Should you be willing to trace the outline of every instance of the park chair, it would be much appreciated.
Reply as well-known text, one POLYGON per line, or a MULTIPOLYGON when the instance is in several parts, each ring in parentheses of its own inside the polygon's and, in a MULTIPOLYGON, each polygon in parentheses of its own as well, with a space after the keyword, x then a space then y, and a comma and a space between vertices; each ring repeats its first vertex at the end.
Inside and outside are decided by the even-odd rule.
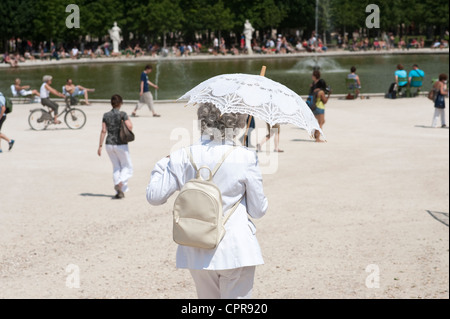
POLYGON ((440 79, 436 78, 433 78, 431 81, 432 86, 434 86, 434 84, 440 79))
POLYGON ((408 93, 408 89, 409 87, 408 82, 408 78, 406 77, 398 77, 398 83, 403 82, 407 82, 403 85, 401 87, 399 83, 398 88, 398 96, 400 96, 400 94, 403 88, 405 88, 406 93, 405 91, 406 96, 408 93))
POLYGON ((355 99, 357 96, 356 91, 358 88, 357 80, 356 79, 352 79, 346 78, 345 81, 346 81, 347 95, 346 99, 355 99))
POLYGON ((13 83, 10 87, 12 95, 14 98, 18 98, 18 102, 21 103, 29 103, 33 102, 34 99, 32 94, 26 95, 25 96, 20 94, 20 92, 17 92, 17 91, 14 84, 13 83))

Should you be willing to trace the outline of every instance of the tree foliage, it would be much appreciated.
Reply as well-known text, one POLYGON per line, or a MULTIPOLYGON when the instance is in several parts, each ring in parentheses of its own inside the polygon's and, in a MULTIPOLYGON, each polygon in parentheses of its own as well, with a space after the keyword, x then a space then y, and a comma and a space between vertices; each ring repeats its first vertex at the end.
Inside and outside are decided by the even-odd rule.
MULTIPOLYGON (((69 14, 65 12, 66 6, 75 2, 71 0, 0 0, 0 15, 2 19, 0 26, 0 49, 6 45, 7 40, 13 37, 38 41, 80 41, 87 35, 96 38, 106 37, 115 20, 120 27, 125 41, 133 34, 133 39, 161 39, 164 34, 173 33, 185 39, 193 39, 196 34, 206 34, 211 32, 234 33, 238 36, 242 33, 244 23, 247 18, 255 28, 264 34, 273 29, 288 33, 299 29, 308 35, 315 27, 315 13, 316 1, 312 0, 77 0, 76 4, 80 7, 80 29, 67 29, 64 22, 69 14)), ((449 21, 449 9, 448 2, 444 0, 377 0, 376 4, 380 7, 380 16, 381 30, 397 33, 427 33, 431 36, 444 34, 448 29, 449 21)), ((373 1, 367 0, 319 0, 319 35, 325 31, 352 32, 365 27, 365 20, 368 14, 364 8, 373 1)))

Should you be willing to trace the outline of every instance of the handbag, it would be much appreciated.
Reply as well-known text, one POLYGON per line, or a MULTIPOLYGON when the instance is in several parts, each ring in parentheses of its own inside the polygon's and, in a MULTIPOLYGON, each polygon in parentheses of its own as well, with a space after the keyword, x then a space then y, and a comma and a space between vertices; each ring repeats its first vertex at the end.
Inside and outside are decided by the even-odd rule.
POLYGON ((128 128, 125 122, 122 117, 121 121, 120 132, 120 139, 125 143, 131 142, 135 140, 135 136, 133 132, 130 130, 128 128))
POLYGON ((435 102, 437 93, 435 89, 433 87, 429 92, 427 98, 434 102, 435 102))

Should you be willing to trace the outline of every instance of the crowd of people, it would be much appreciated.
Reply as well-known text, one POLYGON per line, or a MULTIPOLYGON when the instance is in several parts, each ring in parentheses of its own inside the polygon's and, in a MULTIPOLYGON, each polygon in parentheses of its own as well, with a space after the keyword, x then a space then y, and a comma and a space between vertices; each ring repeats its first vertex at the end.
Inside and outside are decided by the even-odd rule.
MULTIPOLYGON (((223 37, 213 37, 210 42, 205 40, 191 42, 177 41, 171 46, 163 47, 154 43, 142 46, 138 41, 132 41, 123 46, 118 54, 112 54, 112 44, 107 41, 100 43, 81 43, 69 45, 64 43, 44 42, 35 45, 29 40, 24 41, 19 38, 12 38, 8 43, 8 50, 0 58, 0 63, 5 63, 15 67, 26 61, 53 59, 57 60, 64 59, 74 59, 86 58, 93 59, 99 57, 114 57, 137 58, 143 56, 181 57, 204 54, 221 55, 233 55, 248 54, 244 35, 240 35, 240 40, 227 40, 223 37)), ((280 34, 276 35, 267 34, 260 38, 253 38, 251 42, 252 53, 260 54, 284 54, 308 52, 322 53, 331 49, 329 44, 327 45, 325 40, 313 31, 309 37, 293 36, 280 34)), ((333 34, 331 48, 335 50, 365 51, 370 50, 380 51, 397 49, 402 50, 414 48, 425 48, 425 41, 424 37, 409 38, 406 42, 404 37, 399 38, 390 33, 371 39, 356 34, 351 37, 333 34)), ((444 39, 436 39, 429 47, 443 49, 448 47, 448 41, 444 39)))

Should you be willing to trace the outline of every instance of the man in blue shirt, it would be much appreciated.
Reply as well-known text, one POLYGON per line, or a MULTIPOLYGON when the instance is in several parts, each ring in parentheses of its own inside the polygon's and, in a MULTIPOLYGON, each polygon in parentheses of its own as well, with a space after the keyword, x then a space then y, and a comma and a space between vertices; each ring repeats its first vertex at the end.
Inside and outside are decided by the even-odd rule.
POLYGON ((410 85, 412 87, 420 87, 422 86, 422 82, 425 75, 425 72, 422 70, 420 70, 417 64, 414 64, 413 67, 414 68, 410 71, 408 76, 410 85), (413 78, 423 78, 419 81, 413 81, 413 78))
MULTIPOLYGON (((13 146, 15 141, 10 139, 5 135, 2 132, 1 134, 1 130, 2 126, 6 119, 6 100, 2 93, 0 91, 0 144, 2 139, 3 139, 7 141, 9 145, 9 150, 11 150, 13 146)), ((2 153, 1 144, 0 146, 0 153, 2 153)))
POLYGON ((159 87, 151 82, 148 78, 148 74, 152 72, 152 66, 148 65, 147 65, 144 70, 141 74, 140 83, 140 97, 139 101, 136 106, 135 110, 131 113, 133 117, 137 116, 136 114, 137 110, 141 108, 144 104, 146 104, 151 112, 152 112, 154 117, 160 117, 160 115, 155 112, 153 105, 153 97, 149 89, 149 86, 151 86, 155 88, 155 89, 159 89, 159 87))

